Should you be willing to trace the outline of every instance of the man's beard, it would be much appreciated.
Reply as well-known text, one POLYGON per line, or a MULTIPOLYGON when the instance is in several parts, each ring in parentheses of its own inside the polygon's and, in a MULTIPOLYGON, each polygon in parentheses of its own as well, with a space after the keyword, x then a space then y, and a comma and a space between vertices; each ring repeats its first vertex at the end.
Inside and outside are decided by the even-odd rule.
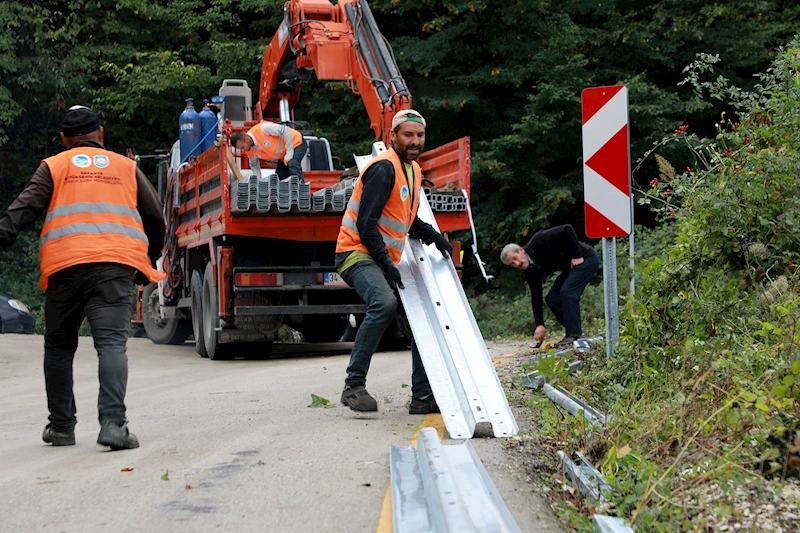
POLYGON ((416 148, 417 151, 413 154, 409 154, 409 146, 407 146, 403 149, 398 149, 399 154, 404 161, 408 162, 417 161, 422 152, 424 147, 419 144, 416 148))

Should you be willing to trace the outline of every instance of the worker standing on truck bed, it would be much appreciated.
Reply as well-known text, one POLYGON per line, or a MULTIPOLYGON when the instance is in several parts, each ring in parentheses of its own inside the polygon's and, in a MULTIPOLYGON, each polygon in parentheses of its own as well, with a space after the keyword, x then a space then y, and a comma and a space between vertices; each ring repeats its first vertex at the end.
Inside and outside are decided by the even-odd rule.
POLYGON ((0 252, 12 245, 19 233, 46 210, 47 214, 40 238, 40 283, 45 292, 45 344, 44 369, 50 422, 41 436, 45 442, 58 446, 75 445, 76 406, 73 391, 73 359, 78 343, 78 330, 85 317, 88 321, 99 359, 99 382, 98 411, 101 428, 97 442, 114 450, 137 448, 140 442, 127 428, 125 400, 128 370, 126 345, 130 323, 133 279, 143 275, 155 283, 165 276, 152 267, 160 255, 164 238, 164 223, 161 204, 153 187, 131 159, 106 150, 103 145, 103 129, 97 114, 85 106, 72 106, 63 118, 61 138, 68 150, 43 161, 24 190, 0 219, 0 252))
POLYGON ((574 341, 583 336, 580 312, 580 297, 599 267, 599 260, 596 253, 592 247, 579 241, 573 227, 568 224, 536 232, 528 243, 523 247, 516 244, 507 244, 501 252, 501 261, 505 264, 524 271, 524 278, 528 285, 531 293, 532 308, 536 324, 533 340, 540 344, 544 341, 546 330, 544 325, 542 305, 542 286, 545 277, 552 272, 561 271, 544 300, 557 319, 565 328, 565 337, 556 343, 554 347, 563 348, 571 346, 574 341))
POLYGON ((297 176, 301 183, 305 183, 301 163, 308 150, 308 146, 301 133, 285 124, 279 124, 267 121, 263 121, 251 128, 247 133, 241 132, 236 132, 231 135, 230 142, 235 148, 243 152, 248 156, 251 169, 259 179, 262 179, 262 170, 259 163, 259 159, 276 163, 276 173, 281 180, 291 176, 297 176))
MULTIPOLYGON (((392 147, 369 162, 361 172, 342 220, 336 247, 336 267, 342 277, 367 304, 367 314, 356 335, 341 401, 355 411, 377 411, 377 401, 365 390, 366 378, 371 359, 385 330, 396 314, 398 303, 394 290, 404 288, 400 274, 396 266, 400 261, 407 234, 427 244, 434 243, 443 256, 448 257, 453 246, 430 225, 416 217, 422 191, 422 175, 417 160, 424 148, 426 121, 414 110, 403 110, 393 117, 391 137, 392 147)), ((425 414, 439 411, 415 342, 412 340, 412 398, 409 408, 409 414, 425 414)))

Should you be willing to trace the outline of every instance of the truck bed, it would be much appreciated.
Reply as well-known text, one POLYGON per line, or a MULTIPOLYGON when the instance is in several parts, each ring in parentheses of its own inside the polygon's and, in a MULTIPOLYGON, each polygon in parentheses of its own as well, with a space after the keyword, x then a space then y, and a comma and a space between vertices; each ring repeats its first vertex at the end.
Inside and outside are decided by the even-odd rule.
MULTIPOLYGON (((207 242, 210 238, 225 235, 268 238, 295 241, 335 241, 340 227, 342 214, 349 198, 347 181, 342 181, 342 171, 305 171, 306 184, 302 195, 304 204, 300 205, 300 185, 295 183, 297 202, 279 205, 280 187, 289 190, 293 184, 278 184, 277 179, 270 183, 248 178, 246 182, 238 182, 229 167, 226 142, 222 142, 195 159, 193 163, 179 170, 179 202, 176 234, 179 246, 192 247, 207 242), (330 197, 341 195, 345 200, 325 202, 321 210, 314 211, 314 196, 324 195, 326 189, 331 191, 330 197), (272 186, 276 191, 274 205, 266 190, 272 186), (247 210, 241 199, 247 197, 247 210), (263 198, 259 209, 258 197, 263 198)), ((469 138, 463 138, 422 154, 420 162, 427 185, 426 192, 441 230, 445 232, 469 228, 469 221, 465 211, 466 204, 457 199, 464 197, 460 190, 469 191, 469 138)))

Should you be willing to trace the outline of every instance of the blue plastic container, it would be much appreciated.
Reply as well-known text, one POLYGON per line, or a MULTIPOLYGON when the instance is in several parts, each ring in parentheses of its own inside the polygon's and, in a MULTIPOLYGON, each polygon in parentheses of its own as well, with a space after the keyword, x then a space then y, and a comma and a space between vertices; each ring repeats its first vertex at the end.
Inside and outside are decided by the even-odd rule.
POLYGON ((198 145, 201 138, 201 121, 197 112, 195 111, 192 98, 186 99, 186 107, 179 117, 179 133, 181 161, 185 162, 201 153, 198 145))
POLYGON ((217 118, 214 112, 209 107, 208 100, 204 100, 205 104, 199 115, 201 126, 201 133, 200 137, 201 141, 201 148, 198 150, 203 153, 214 146, 216 138, 216 128, 217 118))

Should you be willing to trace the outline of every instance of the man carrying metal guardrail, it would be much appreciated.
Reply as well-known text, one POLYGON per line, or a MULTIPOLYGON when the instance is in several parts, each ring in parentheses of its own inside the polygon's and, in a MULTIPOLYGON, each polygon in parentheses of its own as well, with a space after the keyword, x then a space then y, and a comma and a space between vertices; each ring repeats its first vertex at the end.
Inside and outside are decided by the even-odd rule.
POLYGON ((501 253, 501 261, 505 264, 524 271, 524 278, 530 289, 533 312, 536 324, 533 340, 540 344, 544 341, 546 330, 544 325, 542 303, 542 285, 546 276, 553 272, 561 271, 544 300, 557 319, 565 328, 565 337, 554 345, 557 349, 571 346, 573 342, 583 336, 580 312, 580 297, 599 267, 599 260, 593 248, 579 241, 573 227, 567 224, 536 232, 529 242, 523 247, 517 244, 506 244, 501 253))
MULTIPOLYGON (((420 114, 412 110, 403 110, 394 115, 391 135, 392 147, 369 162, 361 172, 343 218, 337 241, 336 266, 342 277, 367 304, 367 314, 356 335, 341 401, 355 411, 377 411, 377 401, 366 391, 365 382, 371 359, 385 330, 395 315, 398 305, 395 289, 405 289, 397 266, 400 262, 407 234, 427 244, 434 243, 443 256, 448 257, 453 247, 435 228, 416 217, 422 191, 422 175, 417 160, 424 147, 426 122, 420 114)), ((409 414, 423 414, 439 412, 416 343, 412 341, 412 397, 409 414)))

